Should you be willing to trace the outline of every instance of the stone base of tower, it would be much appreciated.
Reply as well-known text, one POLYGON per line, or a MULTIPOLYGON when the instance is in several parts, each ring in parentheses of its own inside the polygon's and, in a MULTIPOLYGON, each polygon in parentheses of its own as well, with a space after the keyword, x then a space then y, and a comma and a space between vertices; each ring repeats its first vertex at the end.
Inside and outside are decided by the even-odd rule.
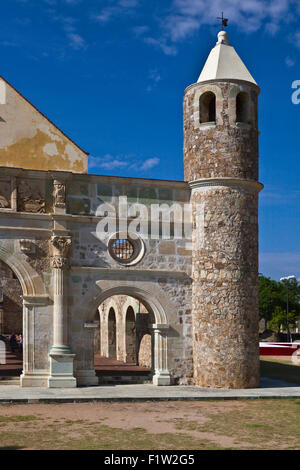
MULTIPOLYGON (((254 363, 253 365, 252 371, 249 371, 249 375, 245 370, 237 370, 235 367, 231 368, 231 366, 226 363, 222 365, 212 365, 209 370, 205 365, 200 363, 194 372, 194 384, 201 387, 208 388, 238 389, 258 388, 260 380, 259 373, 259 360, 254 363)), ((244 369, 242 365, 240 369, 244 369)), ((244 366, 247 370, 247 365, 244 366)))
POLYGON ((258 241, 257 218, 257 193, 260 188, 257 183, 236 180, 226 181, 220 179, 213 181, 204 180, 193 183, 193 192, 192 196, 197 226, 193 236, 193 289, 192 300, 193 336, 194 380, 196 385, 204 387, 235 389, 259 387, 258 294, 258 241))

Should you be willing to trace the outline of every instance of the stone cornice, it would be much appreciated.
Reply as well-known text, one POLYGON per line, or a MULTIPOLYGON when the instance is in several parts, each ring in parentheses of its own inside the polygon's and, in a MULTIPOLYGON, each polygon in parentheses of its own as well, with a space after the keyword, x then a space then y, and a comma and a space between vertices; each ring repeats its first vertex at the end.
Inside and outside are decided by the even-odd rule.
POLYGON ((237 187, 259 192, 264 188, 263 184, 255 181, 235 178, 226 177, 224 178, 208 178, 196 180, 189 182, 189 185, 192 190, 194 190, 205 187, 215 187, 220 186, 236 188, 237 187))
POLYGON ((34 296, 28 295, 23 295, 23 302, 26 307, 32 307, 49 305, 50 301, 50 299, 48 295, 38 295, 34 296))
POLYGON ((204 85, 210 84, 225 83, 231 83, 236 84, 247 85, 254 88, 259 94, 260 92, 260 88, 259 86, 252 83, 244 80, 230 79, 223 79, 219 78, 219 79, 206 80, 206 81, 194 83, 190 85, 186 88, 184 93, 185 93, 191 89, 196 87, 200 87, 204 85))
POLYGON ((188 189, 186 181, 174 180, 165 180, 161 179, 128 177, 123 176, 101 175, 86 173, 74 173, 66 171, 54 171, 32 170, 17 168, 0 166, 1 177, 10 177, 14 176, 18 178, 42 179, 53 180, 60 180, 65 182, 76 181, 80 181, 89 183, 108 184, 137 184, 141 186, 147 186, 152 185, 155 187, 163 187, 175 189, 188 189))

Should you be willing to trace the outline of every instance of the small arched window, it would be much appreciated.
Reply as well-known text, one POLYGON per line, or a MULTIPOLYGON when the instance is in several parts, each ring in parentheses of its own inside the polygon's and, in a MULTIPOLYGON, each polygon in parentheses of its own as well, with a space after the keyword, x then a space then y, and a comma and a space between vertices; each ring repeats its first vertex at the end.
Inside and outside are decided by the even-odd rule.
POLYGON ((237 95, 236 100, 236 122, 245 123, 250 123, 249 114, 249 97, 248 93, 244 92, 241 92, 237 95))
POLYGON ((210 92, 206 92, 201 95, 200 100, 200 123, 215 122, 216 120, 216 98, 214 93, 210 92))

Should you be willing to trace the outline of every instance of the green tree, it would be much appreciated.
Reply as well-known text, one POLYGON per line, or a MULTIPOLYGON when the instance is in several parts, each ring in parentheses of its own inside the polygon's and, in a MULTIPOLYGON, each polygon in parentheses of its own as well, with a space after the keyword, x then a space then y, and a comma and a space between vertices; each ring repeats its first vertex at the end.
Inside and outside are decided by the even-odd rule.
POLYGON ((281 308, 282 307, 277 306, 269 323, 269 328, 273 330, 276 330, 278 335, 280 333, 281 329, 286 329, 288 323, 288 328, 291 329, 296 327, 297 321, 299 317, 299 315, 297 315, 295 311, 290 311, 287 317, 286 311, 281 308))
MULTIPOLYGON (((270 328, 279 331, 281 328, 286 329, 287 325, 287 318, 286 314, 287 302, 287 297, 286 284, 271 279, 260 274, 258 282, 259 284, 259 315, 260 319, 264 318, 270 328)), ((300 283, 295 279, 288 282, 288 287, 289 307, 288 326, 292 328, 296 326, 297 321, 300 317, 300 283)))

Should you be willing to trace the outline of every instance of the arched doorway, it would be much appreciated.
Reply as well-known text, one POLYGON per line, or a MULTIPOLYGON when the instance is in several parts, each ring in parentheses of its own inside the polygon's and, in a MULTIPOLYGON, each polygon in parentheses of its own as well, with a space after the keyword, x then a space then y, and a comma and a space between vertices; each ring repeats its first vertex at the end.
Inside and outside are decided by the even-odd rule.
POLYGON ((96 375, 101 378, 100 383, 110 380, 114 382, 118 379, 121 383, 140 383, 147 382, 151 383, 152 379, 155 374, 154 359, 154 330, 155 318, 152 309, 148 308, 141 300, 129 295, 120 294, 109 297, 102 302, 98 308, 95 319, 94 348, 94 362, 96 375))
POLYGON ((17 277, 12 269, 4 262, 0 260, 0 337, 2 353, 2 359, 0 365, 0 379, 3 384, 9 378, 11 381, 13 378, 18 379, 22 372, 23 366, 23 306, 22 287, 17 277))

